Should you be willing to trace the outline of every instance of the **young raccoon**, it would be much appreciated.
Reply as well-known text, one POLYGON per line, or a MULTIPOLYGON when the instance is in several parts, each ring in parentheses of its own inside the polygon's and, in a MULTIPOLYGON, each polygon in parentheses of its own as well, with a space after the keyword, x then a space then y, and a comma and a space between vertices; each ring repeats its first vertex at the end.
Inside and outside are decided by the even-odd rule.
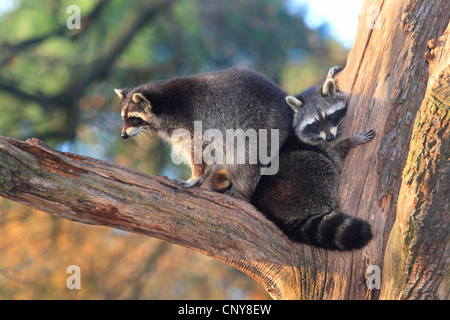
POLYGON ((333 79, 327 79, 322 87, 311 87, 295 97, 287 97, 286 100, 295 112, 294 123, 295 136, 289 138, 280 151, 279 170, 276 175, 262 176, 253 196, 252 203, 280 227, 289 238, 295 241, 331 250, 351 250, 361 248, 371 240, 372 236, 370 225, 363 221, 346 215, 337 209, 339 177, 343 161, 351 148, 370 141, 376 134, 371 130, 349 138, 336 139, 338 128, 347 111, 348 95, 337 90, 333 79))
MULTIPOLYGON (((144 126, 155 131, 175 148, 181 152, 183 157, 188 160, 193 174, 188 181, 174 180, 185 188, 203 185, 214 190, 224 188, 222 180, 210 178, 213 172, 220 172, 225 169, 233 186, 228 194, 249 200, 252 195, 261 175, 260 171, 264 166, 261 161, 253 162, 247 161, 243 163, 213 161, 217 158, 228 159, 237 159, 236 148, 230 151, 224 146, 214 149, 214 157, 210 153, 210 158, 205 159, 205 149, 213 142, 201 138, 208 132, 218 132, 225 137, 229 129, 242 132, 253 130, 259 136, 259 129, 278 130, 279 141, 268 141, 268 151, 274 147, 277 153, 287 137, 293 120, 293 112, 285 102, 286 93, 273 83, 261 75, 247 70, 233 68, 211 73, 174 78, 164 81, 155 81, 129 89, 114 89, 121 99, 121 115, 124 121, 122 135, 124 139, 135 136, 144 126), (182 129, 188 133, 189 139, 180 139, 177 129, 182 129)), ((253 144, 244 141, 246 160, 251 152, 255 152, 253 144)))

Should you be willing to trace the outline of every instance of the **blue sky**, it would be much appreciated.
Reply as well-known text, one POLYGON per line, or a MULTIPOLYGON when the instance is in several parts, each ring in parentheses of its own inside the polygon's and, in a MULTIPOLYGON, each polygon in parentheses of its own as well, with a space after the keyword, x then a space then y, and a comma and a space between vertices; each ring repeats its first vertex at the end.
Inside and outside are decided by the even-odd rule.
POLYGON ((347 0, 343 1, 335 0, 289 0, 290 7, 294 12, 306 7, 307 13, 305 17, 305 21, 310 28, 315 28, 326 22, 329 23, 331 35, 344 45, 347 49, 351 47, 355 38, 358 24, 358 20, 364 0, 347 0))

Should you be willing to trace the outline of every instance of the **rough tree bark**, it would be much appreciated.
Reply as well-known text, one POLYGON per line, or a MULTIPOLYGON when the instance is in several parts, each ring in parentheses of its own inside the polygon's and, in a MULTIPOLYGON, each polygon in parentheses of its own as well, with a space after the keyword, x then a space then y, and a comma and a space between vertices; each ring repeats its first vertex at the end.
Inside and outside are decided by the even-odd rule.
POLYGON ((377 140, 352 154, 347 159, 341 186, 341 203, 345 211, 370 220, 376 236, 366 249, 353 255, 345 278, 349 283, 347 298, 379 298, 380 290, 369 290, 352 286, 364 277, 365 267, 369 265, 379 266, 383 270, 381 298, 448 298, 448 285, 422 295, 418 292, 424 284, 424 271, 434 270, 426 275, 429 281, 433 277, 439 287, 446 267, 445 260, 449 258, 448 243, 448 183, 448 139, 448 97, 450 93, 444 80, 433 84, 433 80, 442 79, 444 74, 448 72, 450 43, 448 37, 450 13, 450 1, 366 1, 361 12, 357 37, 348 58, 346 68, 339 77, 338 84, 345 91, 351 92, 350 112, 346 123, 352 125, 345 130, 350 135, 373 127, 377 132, 377 140), (428 112, 429 101, 435 97, 440 102, 435 104, 436 111, 428 112), (421 251, 419 257, 416 251, 436 246, 441 250, 435 253, 421 251), (399 294, 411 286, 417 286, 415 294, 399 294), (428 41, 439 37, 439 41, 432 41, 435 47, 432 54, 427 46, 428 41), (413 164, 411 160, 418 156, 423 157, 413 164), (422 220, 437 224, 422 225, 422 220), (441 128, 430 130, 433 126, 441 128), (429 136, 423 136, 422 130, 429 136))
POLYGON ((383 275, 386 279, 383 284, 382 297, 393 299, 423 299, 438 298, 449 299, 450 280, 448 270, 448 259, 450 255, 449 239, 450 225, 449 221, 450 173, 449 159, 450 155, 449 133, 450 107, 450 24, 442 37, 428 42, 430 50, 424 53, 430 64, 430 73, 426 94, 415 119, 406 166, 403 170, 402 183, 400 188, 395 222, 388 241, 384 259, 384 271, 383 275))
POLYGON ((450 73, 449 59, 450 47, 449 33, 450 5, 448 1, 411 0, 397 1, 365 1, 362 11, 355 43, 349 55, 346 68, 337 77, 338 87, 352 94, 344 133, 353 134, 370 129, 377 129, 375 140, 352 151, 346 162, 341 185, 341 206, 345 212, 369 221, 376 237, 365 249, 348 253, 331 252, 292 243, 269 221, 248 203, 198 188, 184 189, 164 177, 150 176, 107 162, 53 150, 34 138, 25 142, 0 136, 0 195, 64 218, 84 223, 107 226, 155 237, 194 249, 234 266, 251 276, 263 285, 274 299, 401 299, 448 298, 449 288, 446 260, 449 256, 448 231, 449 162, 448 123, 449 119, 450 73), (367 266, 376 265, 382 270, 381 290, 366 286, 367 266))

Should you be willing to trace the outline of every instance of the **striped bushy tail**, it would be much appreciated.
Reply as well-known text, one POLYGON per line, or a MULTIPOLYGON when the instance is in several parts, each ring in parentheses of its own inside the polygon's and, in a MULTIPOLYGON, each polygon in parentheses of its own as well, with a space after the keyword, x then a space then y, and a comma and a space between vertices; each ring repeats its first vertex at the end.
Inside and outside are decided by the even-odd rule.
POLYGON ((330 250, 348 251, 364 247, 373 237, 370 225, 364 221, 347 215, 338 211, 333 211, 329 213, 307 217, 302 219, 297 219, 288 224, 283 223, 282 228, 291 240, 330 250))

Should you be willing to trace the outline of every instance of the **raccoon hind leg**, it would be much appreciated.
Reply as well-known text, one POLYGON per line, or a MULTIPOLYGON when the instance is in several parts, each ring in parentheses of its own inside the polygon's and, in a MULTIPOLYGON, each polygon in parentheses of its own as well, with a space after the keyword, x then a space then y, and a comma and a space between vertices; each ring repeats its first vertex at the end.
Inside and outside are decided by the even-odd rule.
POLYGON ((219 192, 222 192, 232 197, 249 201, 253 194, 260 179, 260 167, 256 165, 240 165, 235 167, 221 168, 211 173, 205 180, 202 185, 202 188, 219 192))
POLYGON ((228 170, 223 168, 218 170, 217 170, 208 176, 208 177, 203 183, 201 187, 205 189, 214 191, 224 193, 234 198, 241 199, 245 199, 239 191, 234 186, 231 181, 230 174, 228 170))
POLYGON ((242 199, 246 201, 250 201, 256 188, 261 176, 260 170, 260 166, 256 165, 238 165, 228 169, 232 185, 230 189, 225 192, 227 194, 233 197, 242 199))
POLYGON ((223 192, 227 191, 230 187, 231 186, 231 182, 229 173, 226 169, 222 168, 213 172, 206 178, 201 187, 205 189, 214 191, 219 192, 223 192))

